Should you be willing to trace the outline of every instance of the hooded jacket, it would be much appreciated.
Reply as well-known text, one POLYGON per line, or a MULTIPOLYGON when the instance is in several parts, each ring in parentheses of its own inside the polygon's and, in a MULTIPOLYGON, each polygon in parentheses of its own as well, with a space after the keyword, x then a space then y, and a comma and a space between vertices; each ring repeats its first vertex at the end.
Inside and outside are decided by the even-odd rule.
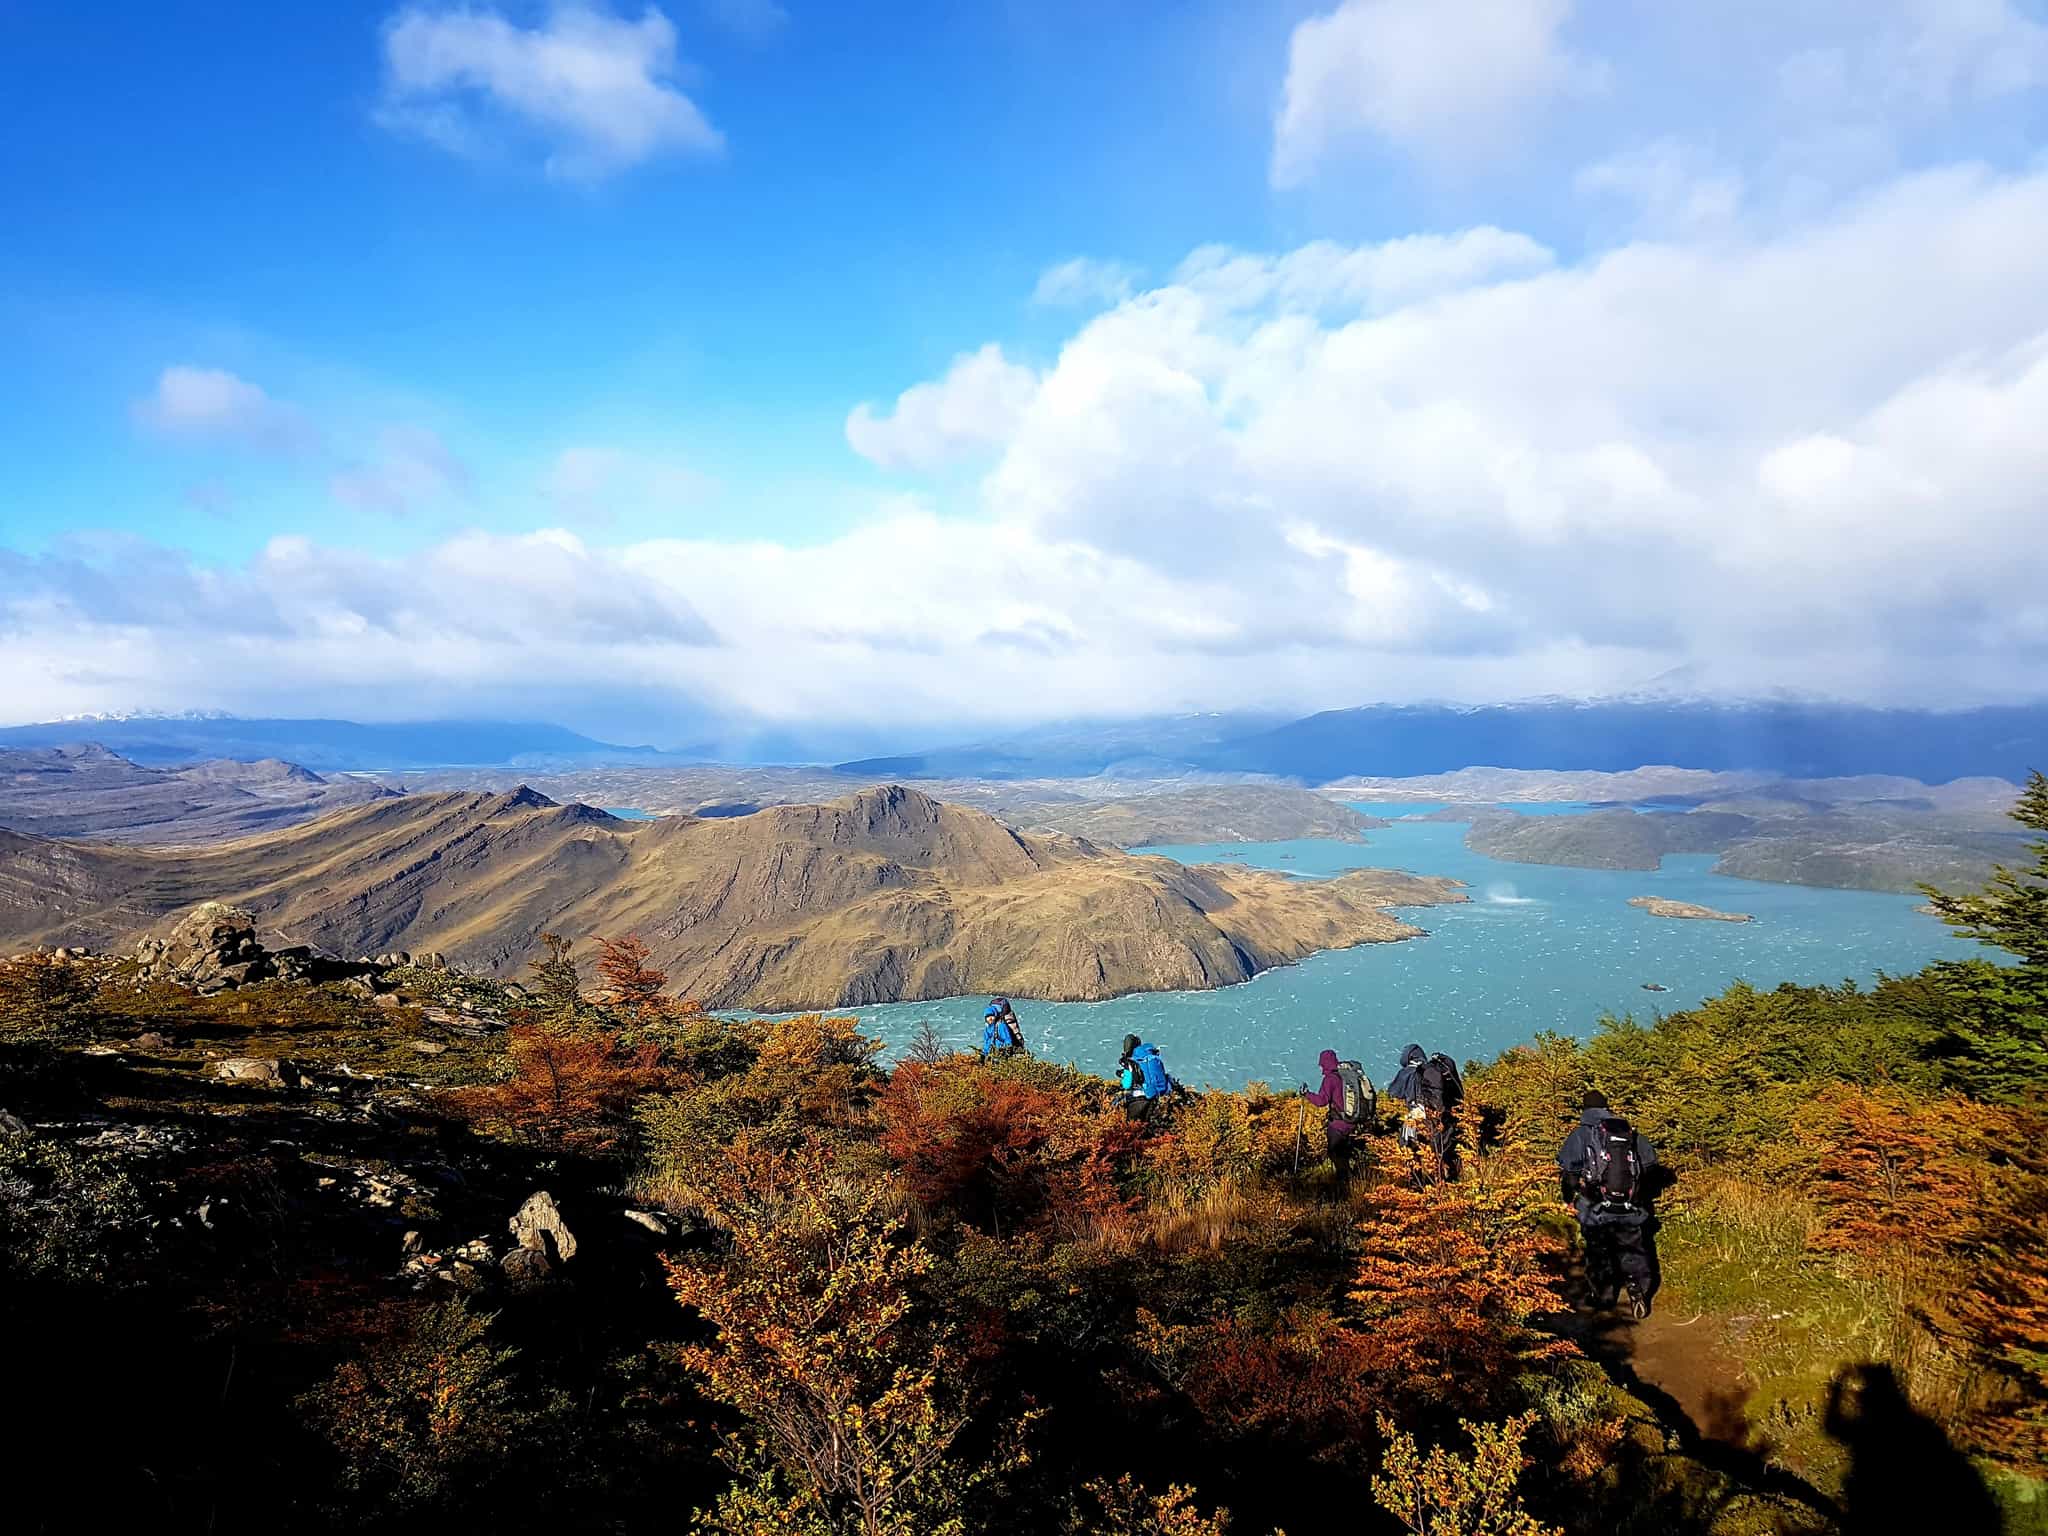
POLYGON ((1338 1071, 1339 1058, 1333 1049, 1324 1049, 1319 1059, 1322 1076, 1321 1087, 1315 1092, 1307 1095, 1307 1102, 1330 1111, 1327 1125, 1334 1134, 1349 1134, 1353 1129, 1352 1123, 1342 1117, 1343 1093, 1342 1079, 1338 1071))
POLYGON ((1403 1051, 1397 1071, 1387 1089, 1390 1095, 1410 1104, 1421 1103, 1422 1091, 1419 1076, 1420 1069, 1427 1061, 1428 1055, 1419 1044, 1409 1044, 1403 1051))
MULTIPOLYGON (((1588 1172, 1601 1135, 1599 1127, 1607 1120, 1625 1118, 1609 1107, 1583 1109, 1580 1123, 1568 1136, 1556 1155, 1562 1183, 1573 1204, 1582 1227, 1616 1224, 1640 1224, 1648 1220, 1649 1212, 1641 1207, 1623 1211, 1603 1209, 1586 1195, 1580 1185, 1581 1178, 1588 1172)), ((1633 1133, 1638 1163, 1645 1173, 1658 1163, 1654 1146, 1639 1133, 1633 1133)))

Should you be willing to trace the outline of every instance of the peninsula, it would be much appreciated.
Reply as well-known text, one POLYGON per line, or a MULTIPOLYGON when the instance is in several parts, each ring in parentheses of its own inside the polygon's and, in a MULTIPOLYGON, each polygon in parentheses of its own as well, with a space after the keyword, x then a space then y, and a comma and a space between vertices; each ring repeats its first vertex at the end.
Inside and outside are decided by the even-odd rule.
POLYGON ((348 957, 429 950, 484 975, 519 974, 545 931, 578 940, 639 934, 681 994, 709 1005, 796 1010, 995 992, 1059 1001, 1229 985, 1321 950, 1413 937, 1420 931, 1383 910, 1464 900, 1456 881, 1369 869, 1321 881, 1235 867, 1188 867, 1067 837, 1022 835, 983 813, 890 785, 818 805, 769 807, 746 817, 627 821, 583 805, 560 805, 533 791, 392 796, 280 832, 200 849, 135 849, 0 833, 0 942, 117 946, 205 899, 247 909, 269 939, 348 957))

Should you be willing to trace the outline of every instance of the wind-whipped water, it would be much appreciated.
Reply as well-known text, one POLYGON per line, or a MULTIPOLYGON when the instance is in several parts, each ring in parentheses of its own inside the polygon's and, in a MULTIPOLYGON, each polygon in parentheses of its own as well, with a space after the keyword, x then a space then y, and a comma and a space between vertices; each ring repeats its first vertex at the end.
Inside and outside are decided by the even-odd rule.
MULTIPOLYGON (((1670 856, 1656 872, 1575 869, 1503 862, 1466 850, 1464 823, 1405 820, 1371 832, 1368 845, 1319 840, 1143 849, 1188 863, 1240 863, 1314 878, 1362 867, 1396 868, 1465 881, 1469 903, 1402 910, 1397 914, 1428 931, 1426 937, 1323 953, 1216 991, 1140 994, 1099 1003, 1049 1004, 1016 999, 1025 1039, 1034 1052, 1108 1074, 1126 1032, 1157 1042, 1173 1073, 1187 1083, 1237 1087, 1254 1078, 1285 1087, 1313 1076, 1318 1053, 1327 1045, 1363 1061, 1376 1082, 1390 1078, 1401 1046, 1413 1039, 1462 1059, 1489 1057, 1546 1030, 1589 1036, 1604 1013, 1642 1018, 1695 1005, 1740 979, 1765 989, 1784 981, 1831 983, 1909 972, 1933 960, 1987 953, 1916 909, 1917 897, 1753 882, 1710 874, 1713 856, 1670 856), (1751 914, 1748 924, 1660 918, 1626 904, 1642 894, 1751 914)), ((858 1010, 865 1029, 899 1050, 926 1019, 952 1044, 979 1046, 984 998, 874 1006, 858 1010)), ((1359 805, 1368 813, 1409 815, 1435 808, 1359 805)))

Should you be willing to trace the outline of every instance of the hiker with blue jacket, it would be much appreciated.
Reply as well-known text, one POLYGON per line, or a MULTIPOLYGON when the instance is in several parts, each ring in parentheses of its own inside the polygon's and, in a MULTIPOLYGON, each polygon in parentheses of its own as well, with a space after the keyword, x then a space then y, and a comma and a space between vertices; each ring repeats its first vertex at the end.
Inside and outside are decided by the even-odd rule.
POLYGON ((1123 1106, 1127 1118, 1141 1122, 1149 1120, 1157 1104, 1177 1086, 1167 1072, 1157 1047, 1132 1034, 1125 1037, 1119 1062, 1119 1083, 1123 1093, 1123 1106))
POLYGON ((985 1059, 1018 1055, 1025 1051, 1015 1012, 1007 998, 998 997, 985 1009, 982 1054, 985 1059))
POLYGON ((1571 1132, 1557 1154, 1563 1197, 1572 1203, 1581 1228, 1587 1278, 1595 1307, 1614 1306, 1620 1285, 1625 1282, 1633 1316, 1639 1320, 1648 1316, 1654 1272, 1647 1243, 1649 1171, 1658 1164, 1654 1146, 1613 1110, 1602 1092, 1590 1089, 1583 1098, 1580 1124, 1571 1132))

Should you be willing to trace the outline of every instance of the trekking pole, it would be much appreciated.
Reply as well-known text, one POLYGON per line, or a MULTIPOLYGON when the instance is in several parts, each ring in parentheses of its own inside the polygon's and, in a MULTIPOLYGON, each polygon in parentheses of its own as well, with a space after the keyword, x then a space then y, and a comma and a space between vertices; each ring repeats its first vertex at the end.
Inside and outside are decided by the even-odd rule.
POLYGON ((1303 1148, 1306 1110, 1306 1101, 1305 1096, 1301 1101, 1294 1149, 1293 1170, 1294 1175, 1298 1176, 1303 1148))

